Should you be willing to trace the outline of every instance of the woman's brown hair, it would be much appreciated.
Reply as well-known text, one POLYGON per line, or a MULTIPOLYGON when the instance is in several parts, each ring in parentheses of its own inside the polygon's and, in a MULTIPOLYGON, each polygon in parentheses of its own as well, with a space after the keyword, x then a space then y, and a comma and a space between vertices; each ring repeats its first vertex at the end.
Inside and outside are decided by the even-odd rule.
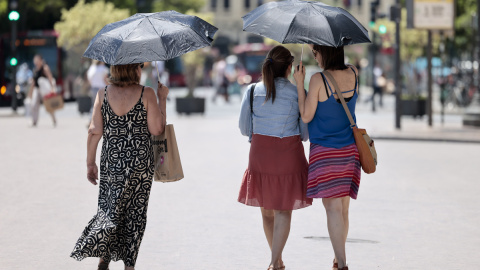
POLYGON ((348 68, 345 64, 344 49, 343 47, 333 47, 318 45, 314 45, 313 50, 321 54, 321 64, 324 70, 343 70, 348 68))
POLYGON ((289 50, 283 46, 279 45, 269 51, 268 55, 263 64, 262 69, 262 76, 264 84, 265 85, 267 94, 266 95, 265 101, 267 101, 271 98, 273 103, 276 95, 276 91, 274 79, 278 77, 284 77, 286 73, 287 69, 292 63, 294 58, 291 54, 289 50))
POLYGON ((140 77, 138 74, 137 70, 140 64, 129 64, 125 65, 112 65, 110 68, 110 74, 111 74, 109 79, 110 83, 116 86, 123 87, 140 83, 140 77))

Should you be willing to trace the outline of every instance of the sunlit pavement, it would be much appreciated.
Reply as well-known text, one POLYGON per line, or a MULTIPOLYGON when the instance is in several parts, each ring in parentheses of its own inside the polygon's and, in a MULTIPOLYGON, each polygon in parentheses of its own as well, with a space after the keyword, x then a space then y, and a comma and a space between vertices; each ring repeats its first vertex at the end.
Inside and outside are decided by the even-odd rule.
MULTIPOLYGON (((477 197, 480 186, 476 170, 480 160, 480 144, 377 140, 376 145, 379 156, 379 165, 376 174, 362 176, 358 200, 351 203, 349 241, 347 245, 347 257, 351 269, 459 269, 479 266, 478 248, 480 244, 480 208, 477 197)), ((266 269, 269 262, 269 252, 262 228, 259 209, 242 205, 236 201, 241 179, 247 163, 249 145, 246 138, 240 135, 237 125, 240 99, 234 95, 229 105, 219 98, 215 104, 211 103, 212 90, 200 89, 196 95, 207 97, 207 112, 203 115, 179 116, 174 111, 174 97, 184 95, 185 90, 171 90, 172 99, 168 104, 168 122, 174 124, 186 178, 176 183, 154 183, 150 199, 148 222, 136 269, 165 269, 170 270, 193 269, 266 269)), ((54 129, 44 110, 37 128, 30 128, 27 118, 11 115, 8 109, 0 108, 0 269, 96 269, 97 260, 92 258, 77 263, 69 255, 79 235, 96 211, 98 188, 86 180, 85 153, 88 116, 79 116, 75 104, 71 103, 58 113, 59 125, 54 129)), ((294 212, 292 230, 284 252, 284 260, 287 268, 296 270, 331 269, 333 254, 328 238, 325 214, 321 201, 315 200, 314 206, 294 212)), ((386 96, 385 107, 372 115, 369 104, 359 103, 357 113, 358 125, 366 127, 373 136, 385 136, 389 130, 395 132, 393 126, 393 99, 386 96)), ((420 120, 405 118, 402 122, 406 131, 419 134, 430 132, 426 127, 426 119, 420 120)), ((448 115, 443 131, 462 131, 461 115, 448 115)), ((111 265, 110 270, 123 269, 123 264, 119 262, 111 265)), ((435 117, 435 130, 441 130, 439 118, 435 117)))

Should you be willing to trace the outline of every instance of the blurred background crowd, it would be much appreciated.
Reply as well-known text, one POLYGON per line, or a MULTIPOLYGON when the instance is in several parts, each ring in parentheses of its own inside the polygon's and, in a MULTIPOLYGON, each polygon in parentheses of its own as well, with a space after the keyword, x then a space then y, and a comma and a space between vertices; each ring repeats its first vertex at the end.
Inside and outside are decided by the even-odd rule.
MULTIPOLYGON (((195 88, 199 86, 215 87, 214 100, 221 97, 228 101, 230 95, 240 95, 247 84, 259 80, 261 63, 276 42, 242 31, 242 16, 269 0, 113 0, 106 1, 70 0, 0 0, 0 96, 0 106, 16 108, 23 105, 29 91, 34 69, 33 58, 35 54, 41 55, 50 68, 56 81, 56 91, 62 95, 65 101, 75 101, 86 108, 91 105, 88 101, 99 86, 104 85, 108 70, 104 64, 80 57, 93 36, 106 24, 123 19, 138 12, 157 12, 171 9, 184 13, 196 15, 220 28, 212 46, 165 62, 147 63, 142 76, 142 84, 153 86, 159 75, 161 82, 171 87, 188 87, 188 96, 193 96, 195 88), (158 76, 155 68, 157 64, 160 72, 158 76), (16 37, 13 43, 12 36, 16 37)), ((383 105, 382 96, 395 94, 399 87, 403 115, 423 116, 428 113, 428 97, 442 105, 442 112, 460 112, 473 103, 479 88, 478 63, 478 27, 477 4, 475 0, 437 1, 451 4, 452 10, 431 9, 443 16, 447 13, 452 15, 452 28, 435 31, 410 27, 408 7, 414 1, 378 0, 373 1, 357 0, 324 0, 326 4, 345 8, 368 29, 373 42, 369 44, 350 46, 346 49, 347 62, 356 65, 361 72, 360 84, 367 89, 362 101, 371 103, 372 111, 383 105), (396 31, 395 16, 399 19, 400 41, 400 69, 395 66, 396 31), (428 95, 429 85, 433 85, 433 95, 428 95), (429 67, 428 62, 429 51, 432 61, 429 67), (399 7, 397 16, 394 7, 399 7), (429 69, 432 75, 429 81, 429 69)), ((307 66, 307 76, 319 70, 308 50, 302 58, 307 66)), ((289 44, 288 48, 299 57, 302 49, 301 45, 289 44)), ((480 121, 468 122, 480 125, 480 121)))

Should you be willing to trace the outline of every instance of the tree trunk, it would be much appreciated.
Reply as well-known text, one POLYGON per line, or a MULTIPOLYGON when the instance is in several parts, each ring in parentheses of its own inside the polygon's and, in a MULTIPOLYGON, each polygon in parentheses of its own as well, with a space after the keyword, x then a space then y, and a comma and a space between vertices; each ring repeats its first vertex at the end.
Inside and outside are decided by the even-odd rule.
POLYGON ((186 66, 186 82, 188 90, 187 98, 188 97, 193 97, 195 88, 196 86, 196 70, 197 70, 195 65, 188 65, 190 66, 186 66))

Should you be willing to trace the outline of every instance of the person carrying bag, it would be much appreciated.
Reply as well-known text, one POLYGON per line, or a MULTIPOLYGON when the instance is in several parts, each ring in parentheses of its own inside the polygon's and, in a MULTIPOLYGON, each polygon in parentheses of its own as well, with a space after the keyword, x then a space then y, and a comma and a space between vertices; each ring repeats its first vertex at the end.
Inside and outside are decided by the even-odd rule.
POLYGON ((174 128, 172 124, 165 125, 165 130, 163 134, 156 136, 152 136, 153 148, 154 153, 155 165, 154 180, 157 181, 166 183, 167 182, 174 182, 180 180, 184 178, 183 170, 178 149, 174 128))

